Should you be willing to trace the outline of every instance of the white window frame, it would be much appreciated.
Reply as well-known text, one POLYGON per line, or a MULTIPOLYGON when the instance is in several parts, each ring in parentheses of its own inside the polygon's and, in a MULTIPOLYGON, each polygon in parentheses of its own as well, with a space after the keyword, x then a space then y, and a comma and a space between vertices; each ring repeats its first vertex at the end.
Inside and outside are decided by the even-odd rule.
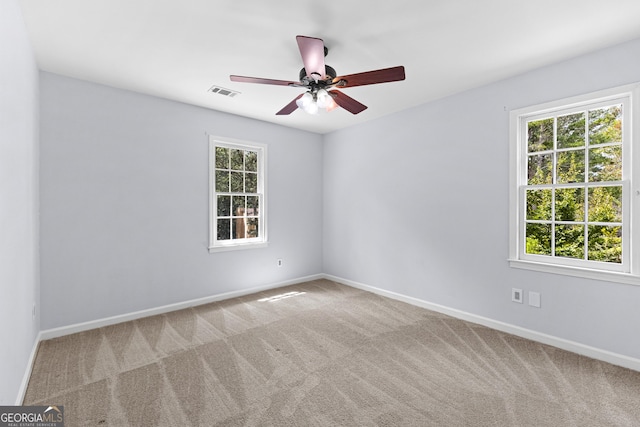
POLYGON ((631 284, 640 285, 640 90, 640 84, 633 84, 510 111, 510 133, 509 236, 509 263, 511 267, 586 278, 631 284), (568 110, 598 103, 617 102, 624 99, 623 120, 623 174, 622 178, 623 192, 623 265, 606 265, 602 262, 576 262, 572 259, 529 254, 525 253, 524 225, 526 209, 524 192, 527 180, 527 151, 526 122, 539 117, 554 115, 561 111, 568 110))
POLYGON ((268 246, 267 229, 266 166, 267 146, 263 144, 209 135, 209 249, 209 253, 223 251, 260 248, 268 246), (217 194, 215 183, 216 173, 215 155, 217 146, 233 149, 247 150, 257 152, 257 193, 261 199, 258 217, 258 237, 252 238, 221 240, 217 240, 217 221, 218 217, 217 194))

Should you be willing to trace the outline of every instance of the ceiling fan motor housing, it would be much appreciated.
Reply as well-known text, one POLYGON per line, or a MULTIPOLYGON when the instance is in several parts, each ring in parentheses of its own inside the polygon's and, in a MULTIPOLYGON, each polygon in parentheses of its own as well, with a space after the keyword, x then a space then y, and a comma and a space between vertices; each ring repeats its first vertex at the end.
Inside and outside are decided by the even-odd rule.
MULTIPOLYGON (((330 83, 337 75, 336 70, 326 64, 325 67, 325 74, 327 78, 319 81, 318 83, 320 83, 320 81, 325 82, 328 80, 330 83)), ((310 80, 308 76, 307 78, 307 73, 305 68, 302 68, 299 74, 299 80, 302 82, 306 82, 310 80)))

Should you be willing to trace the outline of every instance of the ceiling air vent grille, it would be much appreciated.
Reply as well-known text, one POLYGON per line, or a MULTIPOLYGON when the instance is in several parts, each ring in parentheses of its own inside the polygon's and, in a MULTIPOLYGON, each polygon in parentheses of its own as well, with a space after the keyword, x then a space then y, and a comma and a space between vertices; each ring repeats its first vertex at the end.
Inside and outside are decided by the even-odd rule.
POLYGON ((232 98, 240 94, 240 92, 235 91, 218 86, 214 85, 208 91, 212 93, 232 98))

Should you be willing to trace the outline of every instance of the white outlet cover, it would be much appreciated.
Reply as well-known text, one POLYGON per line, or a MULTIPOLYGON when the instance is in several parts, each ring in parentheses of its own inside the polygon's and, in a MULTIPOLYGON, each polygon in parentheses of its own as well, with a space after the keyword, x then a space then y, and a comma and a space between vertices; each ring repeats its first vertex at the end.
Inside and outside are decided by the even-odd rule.
POLYGON ((537 307, 537 308, 541 307, 541 296, 539 292, 537 292, 529 291, 528 298, 528 302, 529 306, 537 307))

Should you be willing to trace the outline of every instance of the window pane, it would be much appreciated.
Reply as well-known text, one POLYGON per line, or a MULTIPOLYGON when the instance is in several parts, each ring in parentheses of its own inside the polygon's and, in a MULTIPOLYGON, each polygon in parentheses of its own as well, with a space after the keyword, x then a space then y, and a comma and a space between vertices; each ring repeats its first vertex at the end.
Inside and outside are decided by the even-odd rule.
POLYGON ((244 216, 245 214, 246 201, 246 197, 244 196, 233 196, 232 204, 232 208, 233 216, 244 216))
POLYGON ((259 197, 257 196, 248 196, 247 199, 247 216, 258 216, 259 214, 259 197))
POLYGON ((588 206, 589 206, 588 213, 589 222, 622 222, 622 186, 613 186, 611 187, 597 187, 589 189, 588 206))
POLYGON ((226 148, 217 146, 215 149, 216 154, 215 155, 215 167, 221 169, 229 169, 229 150, 226 148))
POLYGON ((245 235, 245 219, 243 218, 234 218, 232 221, 232 239, 242 239, 246 238, 245 235))
POLYGON ((534 152, 549 150, 553 149, 553 135, 554 119, 552 118, 540 120, 527 123, 528 151, 529 153, 534 152))
POLYGON ((542 190, 526 190, 527 216, 527 220, 551 220, 552 193, 551 189, 544 189, 542 190))
POLYGON ((263 190, 260 186, 264 177, 264 171, 262 170, 265 148, 237 141, 217 142, 210 138, 209 146, 213 153, 210 166, 211 194, 213 198, 212 209, 209 214, 210 218, 211 240, 208 247, 212 253, 218 249, 225 249, 244 244, 261 243, 264 237, 266 224, 261 216, 265 214, 263 207, 265 200, 263 190))
POLYGON ((551 255, 551 226, 548 224, 532 224, 530 223, 526 225, 526 253, 531 254, 551 255))
POLYGON ((250 171, 257 172, 257 153, 253 151, 245 151, 245 170, 250 171))
POLYGON ((622 230, 620 226, 588 226, 588 260, 616 263, 622 263, 622 230))
POLYGON ((584 188, 563 188, 561 189, 556 189, 555 196, 555 219, 559 221, 584 221, 584 188))
POLYGON ((216 189, 216 192, 229 192, 229 172, 220 170, 216 170, 216 181, 215 185, 216 189))
POLYGON ((247 172, 245 175, 245 192, 250 193, 257 193, 257 174, 255 173, 247 172))
POLYGON ((259 237, 258 218, 251 218, 247 219, 247 238, 252 238, 259 237))
POLYGON ((585 178, 585 150, 570 150, 572 151, 557 152, 557 183, 565 183, 584 182, 585 178))
POLYGON ((528 157, 528 185, 545 184, 552 184, 552 154, 545 154, 543 155, 533 155, 528 157))
POLYGON ((244 192, 244 173, 242 172, 230 172, 230 182, 231 192, 244 192))
POLYGON ((591 145, 605 143, 622 142, 622 104, 610 107, 599 109, 589 111, 589 139, 591 145))
POLYGON ((230 216, 231 208, 231 197, 229 196, 218 196, 217 199, 217 215, 220 216, 230 216))
POLYGON ((242 150, 232 149, 230 154, 231 158, 231 169, 234 170, 240 171, 244 170, 244 150, 242 150))
MULTIPOLYGON (((636 167, 635 152, 632 153, 633 120, 631 108, 636 101, 628 87, 624 87, 520 109, 510 116, 511 143, 517 144, 510 157, 510 210, 510 255, 513 259, 554 266, 547 271, 560 270, 584 269, 597 271, 635 273, 634 238, 640 216, 634 212, 636 187, 631 166, 636 167)), ((548 270, 534 265, 525 264, 535 270, 548 270)))
POLYGON ((231 236, 230 237, 231 231, 231 220, 229 219, 218 219, 217 222, 217 240, 229 240, 231 236))
POLYGON ((557 148, 561 149, 563 148, 580 147, 585 145, 585 113, 579 113, 563 116, 559 116, 557 119, 557 148))
POLYGON ((614 146, 610 146, 592 149, 589 150, 589 182, 618 181, 622 179, 622 148, 619 144, 614 146))
POLYGON ((584 259, 584 233, 585 229, 583 225, 556 225, 555 230, 555 255, 560 256, 580 259, 584 259))

